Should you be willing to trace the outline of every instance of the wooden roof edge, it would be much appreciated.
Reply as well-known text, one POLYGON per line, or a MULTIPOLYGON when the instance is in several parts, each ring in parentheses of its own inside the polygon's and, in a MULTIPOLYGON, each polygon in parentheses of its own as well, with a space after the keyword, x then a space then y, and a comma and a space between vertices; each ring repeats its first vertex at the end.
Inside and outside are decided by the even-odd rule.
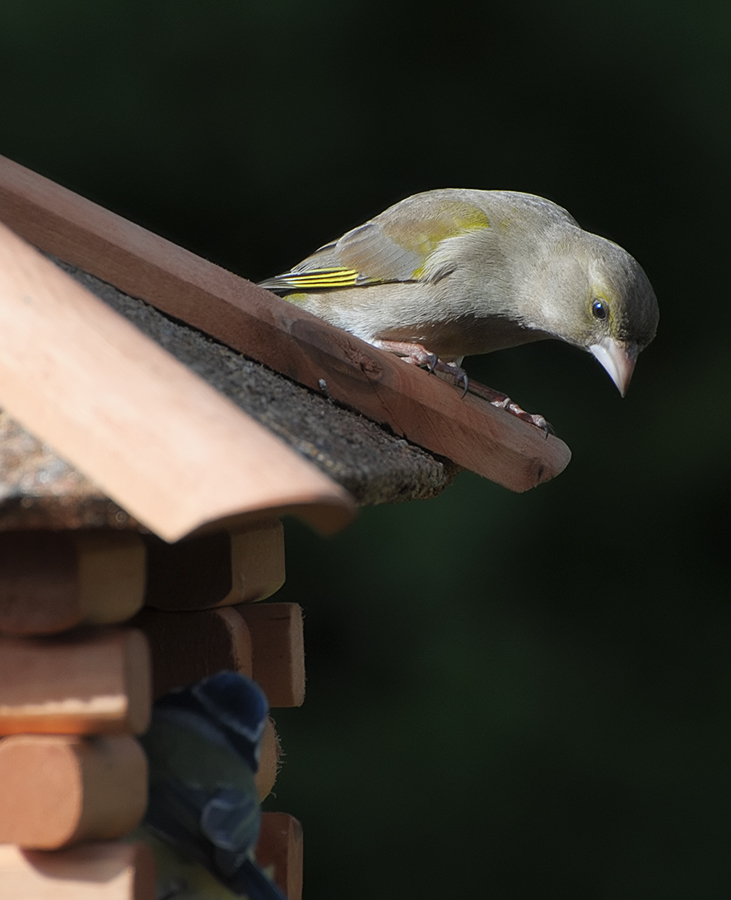
POLYGON ((203 521, 181 537, 185 538, 220 530, 234 530, 238 527, 245 526, 261 521, 290 516, 299 518, 323 535, 330 536, 345 528, 353 519, 355 514, 355 505, 342 502, 340 498, 328 494, 324 494, 319 497, 311 495, 303 498, 301 502, 293 497, 290 502, 276 506, 263 505, 259 508, 251 508, 245 511, 217 517, 207 522, 203 521))
POLYGON ((92 480, 105 494, 156 534, 171 542, 210 525, 273 511, 293 511, 325 532, 339 529, 356 513, 348 493, 219 393, 9 229, 0 227, 0 407, 92 480))
POLYGON ((462 398, 455 388, 321 321, 285 301, 11 161, 0 157, 0 217, 28 241, 203 331, 240 352, 390 427, 395 433, 515 491, 523 491, 558 475, 568 463, 571 451, 559 440, 472 395, 462 398))

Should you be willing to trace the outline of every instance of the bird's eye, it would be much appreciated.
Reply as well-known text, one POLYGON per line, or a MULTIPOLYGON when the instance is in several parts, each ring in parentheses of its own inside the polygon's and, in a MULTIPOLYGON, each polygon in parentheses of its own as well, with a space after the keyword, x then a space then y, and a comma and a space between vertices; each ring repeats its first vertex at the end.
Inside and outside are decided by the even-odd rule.
POLYGON ((592 304, 591 310, 593 315, 596 319, 603 320, 607 318, 608 314, 608 310, 607 303, 603 300, 595 300, 592 304))

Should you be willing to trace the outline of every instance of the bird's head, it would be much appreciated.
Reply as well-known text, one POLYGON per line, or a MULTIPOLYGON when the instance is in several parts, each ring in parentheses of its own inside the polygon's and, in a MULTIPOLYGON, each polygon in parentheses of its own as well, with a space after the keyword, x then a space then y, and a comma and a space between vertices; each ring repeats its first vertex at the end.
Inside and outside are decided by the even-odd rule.
POLYGON ((634 258, 619 246, 601 237, 576 228, 564 231, 542 263, 534 328, 538 327, 551 335, 588 351, 602 364, 623 396, 627 390, 638 355, 654 338, 659 318, 658 304, 654 291, 644 271, 634 258))

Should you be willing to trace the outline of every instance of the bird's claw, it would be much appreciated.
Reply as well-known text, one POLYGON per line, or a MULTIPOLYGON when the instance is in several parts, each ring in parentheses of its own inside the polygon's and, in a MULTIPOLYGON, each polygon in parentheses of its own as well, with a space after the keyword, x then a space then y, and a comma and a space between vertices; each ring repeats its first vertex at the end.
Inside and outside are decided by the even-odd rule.
POLYGON ((532 414, 525 411, 515 404, 511 402, 506 408, 512 413, 523 420, 533 425, 543 431, 547 438, 549 434, 556 434, 553 427, 541 414, 532 414))
POLYGON ((407 363, 425 368, 430 374, 440 373, 449 377, 457 388, 462 387, 462 398, 470 391, 495 406, 503 409, 543 431, 547 437, 556 432, 543 416, 526 412, 505 394, 481 384, 471 385, 467 374, 463 368, 454 362, 445 362, 421 344, 404 342, 395 342, 382 340, 375 344, 381 348, 397 354, 407 363))
POLYGON ((375 345, 390 352, 398 354, 406 362, 426 369, 429 374, 441 373, 447 375, 458 387, 463 386, 463 396, 467 393, 469 386, 469 380, 467 374, 460 366, 453 362, 445 362, 440 359, 437 354, 430 351, 422 344, 405 342, 398 342, 383 340, 378 340, 375 345))
POLYGON ((547 438, 549 434, 555 434, 555 430, 551 425, 542 415, 529 413, 524 410, 507 395, 481 384, 473 384, 471 388, 472 393, 486 400, 492 405, 498 408, 504 409, 524 421, 543 431, 547 438))
POLYGON ((431 369, 430 367, 429 372, 440 372, 448 376, 449 379, 454 381, 455 386, 462 389, 462 398, 466 395, 469 389, 469 380, 467 372, 454 362, 443 362, 436 357, 436 361, 431 369))

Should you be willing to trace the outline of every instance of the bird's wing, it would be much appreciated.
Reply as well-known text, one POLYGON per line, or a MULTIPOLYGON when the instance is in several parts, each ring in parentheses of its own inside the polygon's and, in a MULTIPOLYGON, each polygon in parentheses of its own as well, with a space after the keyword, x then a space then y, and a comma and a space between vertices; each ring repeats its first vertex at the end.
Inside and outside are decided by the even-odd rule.
POLYGON ((206 804, 201 817, 201 831, 214 844, 213 857, 215 865, 214 873, 237 894, 245 895, 250 900, 287 900, 284 896, 255 862, 252 855, 258 837, 260 824, 260 810, 258 800, 236 787, 231 786, 221 789, 206 804))
POLYGON ((200 839, 200 825, 201 811, 208 799, 208 794, 205 790, 188 785, 171 778, 163 782, 154 781, 149 786, 149 800, 144 823, 151 832, 169 844, 175 846, 181 853, 190 855, 212 869, 211 848, 200 839))
MULTIPOLYGON (((231 868, 232 872, 253 848, 258 838, 260 823, 260 810, 258 797, 238 787, 228 786, 218 789, 206 802, 201 811, 200 828, 205 837, 217 848, 234 856, 240 856, 239 862, 231 868)), ((255 791, 255 783, 251 779, 251 790, 255 791)))
POLYGON ((414 281, 438 278, 442 273, 432 270, 426 273, 425 267, 433 252, 443 240, 473 231, 490 227, 488 216, 483 207, 465 197, 454 196, 452 192, 430 192, 406 199, 368 222, 349 231, 338 240, 324 246, 288 272, 263 282, 261 286, 274 290, 301 291, 350 287, 390 282, 414 281))

